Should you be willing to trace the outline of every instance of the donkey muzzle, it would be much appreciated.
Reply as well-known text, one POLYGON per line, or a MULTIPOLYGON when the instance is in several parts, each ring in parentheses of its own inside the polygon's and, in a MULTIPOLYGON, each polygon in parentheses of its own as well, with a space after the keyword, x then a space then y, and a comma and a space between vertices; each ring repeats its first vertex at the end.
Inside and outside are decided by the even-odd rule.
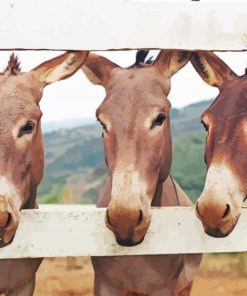
POLYGON ((150 221, 150 215, 146 208, 141 206, 137 207, 130 207, 126 204, 121 203, 120 205, 115 202, 111 202, 106 213, 106 226, 114 233, 117 243, 122 246, 134 246, 140 244, 144 239, 146 233, 149 227, 150 221))
POLYGON ((14 236, 19 223, 20 216, 19 211, 15 210, 13 205, 11 205, 10 201, 7 197, 0 196, 0 243, 1 241, 0 246, 3 246, 9 243, 10 243, 14 236))
POLYGON ((240 210, 234 207, 230 202, 228 204, 221 199, 217 199, 212 202, 208 199, 203 199, 199 198, 197 202, 196 207, 196 213, 197 217, 201 220, 204 230, 208 235, 213 237, 220 238, 228 236, 232 232, 236 225, 240 216, 240 210))

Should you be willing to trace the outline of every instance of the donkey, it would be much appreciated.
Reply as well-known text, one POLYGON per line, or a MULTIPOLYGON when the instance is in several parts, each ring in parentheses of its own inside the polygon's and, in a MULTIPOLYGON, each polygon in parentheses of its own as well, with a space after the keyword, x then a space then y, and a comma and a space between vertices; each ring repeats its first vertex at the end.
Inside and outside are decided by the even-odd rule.
MULTIPOLYGON (((44 152, 42 135, 41 130, 41 119, 42 113, 39 106, 39 102, 42 96, 44 87, 49 84, 69 77, 81 67, 87 56, 88 52, 68 52, 55 58, 45 62, 28 72, 21 72, 19 60, 12 54, 4 72, 0 74, 0 176, 0 246, 4 247, 12 241, 17 230, 20 218, 20 210, 37 208, 36 199, 36 195, 37 187, 42 179, 44 166, 44 152)), ((29 296, 33 295, 35 284, 35 273, 43 259, 11 259, 11 260, 0 260, 0 294, 3 293, 8 296, 29 296)))
MULTIPOLYGON (((92 83, 102 85, 106 92, 106 97, 96 111, 96 115, 103 128, 102 134, 104 145, 106 163, 109 169, 109 175, 98 202, 98 207, 107 207, 106 226, 114 233, 117 243, 123 246, 134 246, 142 242, 148 229, 151 218, 151 206, 191 206, 192 204, 184 192, 169 175, 172 157, 172 150, 170 126, 170 103, 167 98, 171 85, 171 77, 190 60, 190 52, 171 50, 162 50, 155 61, 151 64, 145 64, 139 61, 128 68, 122 68, 102 56, 90 53, 82 69, 92 83)), ((186 296, 190 294, 194 275, 200 263, 201 255, 190 255, 131 256, 99 257, 93 257, 92 261, 95 272, 95 295, 110 296, 121 295, 186 296)))
POLYGON ((212 52, 199 51, 193 53, 191 61, 195 69, 206 83, 219 89, 219 94, 209 108, 202 114, 201 119, 207 133, 205 152, 205 161, 208 169, 205 183, 203 191, 196 205, 196 213, 202 222, 205 232, 209 235, 215 237, 224 237, 230 234, 234 228, 240 216, 241 207, 247 195, 247 189, 246 182, 247 176, 246 172, 247 162, 246 153, 247 143, 245 139, 247 134, 247 75, 239 76, 232 71, 223 61, 212 52))

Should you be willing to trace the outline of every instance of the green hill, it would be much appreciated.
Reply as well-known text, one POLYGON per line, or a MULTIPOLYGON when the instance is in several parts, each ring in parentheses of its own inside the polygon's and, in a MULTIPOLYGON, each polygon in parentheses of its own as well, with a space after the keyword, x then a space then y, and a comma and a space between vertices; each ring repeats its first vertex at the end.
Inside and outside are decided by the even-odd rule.
MULTIPOLYGON (((44 178, 38 190, 39 202, 50 203, 62 202, 63 196, 63 191, 65 186, 72 189, 74 202, 79 203, 94 203, 97 201, 99 190, 106 178, 107 172, 104 162, 103 148, 101 136, 101 127, 97 124, 92 124, 68 129, 62 129, 44 134, 44 138, 46 150, 46 165, 44 178)), ((171 120, 173 139, 173 157, 172 174, 189 195, 194 202, 202 190, 205 176, 204 153, 204 134, 203 129, 200 123, 200 115, 210 104, 213 100, 209 100, 190 105, 182 109, 172 109, 171 116, 171 120)))
POLYGON ((191 132, 186 135, 180 136, 174 139, 173 144, 173 154, 172 171, 172 175, 189 196, 193 202, 197 199, 202 191, 204 183, 206 172, 206 167, 204 162, 205 137, 204 132, 191 132))

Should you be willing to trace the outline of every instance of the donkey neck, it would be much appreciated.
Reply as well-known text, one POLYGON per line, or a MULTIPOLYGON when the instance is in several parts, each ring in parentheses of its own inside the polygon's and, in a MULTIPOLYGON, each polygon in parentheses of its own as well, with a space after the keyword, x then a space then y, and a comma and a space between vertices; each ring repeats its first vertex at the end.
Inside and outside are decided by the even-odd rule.
POLYGON ((163 183, 159 183, 158 185, 153 199, 151 205, 152 206, 156 207, 161 206, 162 202, 163 192, 163 183))
POLYGON ((36 188, 32 190, 27 201, 26 202, 23 207, 23 209, 31 209, 38 208, 37 201, 36 203, 37 188, 36 188))
POLYGON ((177 191, 176 186, 174 182, 172 177, 169 174, 168 176, 164 182, 158 184, 156 192, 151 205, 154 206, 158 207, 161 206, 179 206, 180 204, 179 199, 179 195, 177 191))

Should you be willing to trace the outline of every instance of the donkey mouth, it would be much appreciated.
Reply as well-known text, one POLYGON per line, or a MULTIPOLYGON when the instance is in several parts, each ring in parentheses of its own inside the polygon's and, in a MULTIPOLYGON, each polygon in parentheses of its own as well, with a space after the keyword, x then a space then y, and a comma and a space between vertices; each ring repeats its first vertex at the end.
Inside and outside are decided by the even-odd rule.
POLYGON ((133 239, 124 239, 116 238, 117 243, 121 246, 132 247, 136 246, 142 243, 144 239, 145 236, 143 236, 143 238, 141 240, 137 241, 138 242, 131 240, 133 239))
POLYGON ((218 228, 209 228, 205 230, 206 234, 207 234, 212 237, 219 238, 223 238, 229 235, 231 231, 225 233, 221 232, 222 231, 218 228))
POLYGON ((220 227, 210 228, 212 227, 204 227, 205 233, 212 237, 218 238, 222 238, 226 237, 231 234, 237 224, 239 217, 237 217, 234 219, 236 220, 231 223, 231 227, 227 227, 229 228, 225 231, 222 231, 220 227))

